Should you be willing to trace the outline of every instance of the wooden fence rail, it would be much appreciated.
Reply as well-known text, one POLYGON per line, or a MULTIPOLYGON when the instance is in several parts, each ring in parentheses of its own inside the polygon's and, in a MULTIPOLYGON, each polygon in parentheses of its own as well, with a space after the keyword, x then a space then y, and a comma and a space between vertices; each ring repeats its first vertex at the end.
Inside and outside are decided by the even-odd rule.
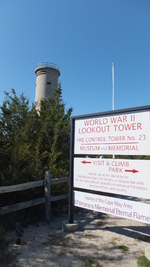
POLYGON ((8 186, 1 186, 0 189, 0 194, 5 193, 15 192, 33 188, 38 187, 44 186, 45 190, 45 196, 40 198, 27 201, 3 207, 0 207, 0 215, 8 213, 30 207, 38 205, 46 203, 45 204, 45 216, 47 221, 49 222, 50 220, 50 212, 51 202, 63 199, 67 199, 68 198, 68 194, 61 195, 57 196, 51 196, 51 185, 55 185, 57 184, 69 182, 69 177, 65 177, 61 178, 51 179, 51 175, 50 172, 46 172, 45 175, 45 179, 43 180, 32 182, 25 183, 16 185, 8 186))

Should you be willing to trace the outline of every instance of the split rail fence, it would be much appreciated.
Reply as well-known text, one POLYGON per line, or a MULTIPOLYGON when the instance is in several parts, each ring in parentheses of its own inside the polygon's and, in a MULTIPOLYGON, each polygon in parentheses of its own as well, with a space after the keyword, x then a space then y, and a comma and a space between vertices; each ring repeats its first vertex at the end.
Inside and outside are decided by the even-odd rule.
POLYGON ((57 184, 69 182, 69 177, 66 177, 51 179, 51 175, 50 172, 46 172, 45 175, 45 179, 43 180, 31 182, 20 184, 9 186, 1 186, 0 189, 0 194, 5 193, 7 193, 21 191, 33 188, 44 186, 45 190, 45 194, 44 197, 39 198, 23 202, 14 204, 8 206, 2 207, 0 207, 0 215, 16 211, 26 208, 42 204, 45 204, 45 217, 48 222, 50 221, 51 206, 51 202, 54 201, 65 199, 69 198, 69 194, 65 194, 57 196, 52 196, 51 193, 51 185, 55 185, 57 184))

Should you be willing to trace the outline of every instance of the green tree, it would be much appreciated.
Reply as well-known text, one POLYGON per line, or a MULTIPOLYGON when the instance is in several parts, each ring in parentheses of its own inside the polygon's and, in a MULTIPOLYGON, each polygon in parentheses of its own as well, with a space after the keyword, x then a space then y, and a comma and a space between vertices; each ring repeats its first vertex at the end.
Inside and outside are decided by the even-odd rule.
POLYGON ((66 106, 62 99, 62 93, 61 86, 60 83, 58 88, 55 92, 55 99, 50 98, 47 100, 42 100, 40 104, 40 109, 37 113, 36 104, 29 108, 29 100, 22 94, 18 98, 15 91, 13 88, 11 93, 6 93, 5 101, 1 107, 0 118, 0 163, 1 167, 0 172, 0 185, 12 184, 42 179, 44 179, 45 171, 50 170, 53 178, 54 177, 68 176, 69 172, 69 165, 70 119, 72 108, 67 110, 65 106, 66 106))
POLYGON ((27 168, 29 158, 29 146, 26 133, 26 125, 28 120, 29 112, 29 101, 23 94, 18 98, 14 89, 12 89, 12 94, 6 93, 5 100, 1 108, 0 119, 0 140, 1 144, 0 149, 0 160, 1 168, 0 173, 1 183, 10 184, 18 182, 25 173, 27 168))
POLYGON ((55 100, 50 97, 47 101, 43 100, 41 102, 39 118, 40 124, 41 125, 39 133, 38 142, 37 142, 40 154, 40 159, 44 173, 48 169, 51 171, 52 177, 68 176, 69 172, 69 158, 70 136, 70 117, 72 112, 72 108, 67 109, 66 111, 65 104, 62 99, 62 93, 61 86, 60 83, 58 88, 55 92, 55 100))

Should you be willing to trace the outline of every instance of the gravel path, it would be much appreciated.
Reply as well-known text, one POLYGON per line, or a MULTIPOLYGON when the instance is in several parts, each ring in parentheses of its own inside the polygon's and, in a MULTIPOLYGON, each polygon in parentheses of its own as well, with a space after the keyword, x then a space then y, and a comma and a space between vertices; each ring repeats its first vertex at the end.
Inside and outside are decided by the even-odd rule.
POLYGON ((6 233, 5 237, 5 241, 8 245, 3 255, 7 255, 4 262, 4 257, 0 257, 0 267, 30 267, 28 266, 36 267, 83 267, 118 267, 130 267, 128 266, 136 267, 138 258, 144 254, 146 247, 150 246, 150 226, 145 224, 134 221, 99 213, 82 210, 77 214, 75 216, 75 220, 77 220, 79 225, 79 230, 73 233, 62 232, 62 221, 66 220, 68 216, 53 217, 49 225, 48 223, 42 222, 24 229, 24 236, 20 245, 18 247, 15 243, 15 237, 14 233, 6 233))

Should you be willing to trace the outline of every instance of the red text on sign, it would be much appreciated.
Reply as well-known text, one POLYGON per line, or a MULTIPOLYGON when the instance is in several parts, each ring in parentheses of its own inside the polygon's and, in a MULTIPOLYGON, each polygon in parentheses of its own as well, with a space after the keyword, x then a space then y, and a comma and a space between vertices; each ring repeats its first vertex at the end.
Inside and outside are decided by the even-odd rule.
POLYGON ((115 129, 115 131, 121 131, 136 130, 140 130, 138 129, 142 130, 142 124, 140 123, 133 123, 129 124, 122 124, 116 125, 118 124, 113 125, 115 129))

